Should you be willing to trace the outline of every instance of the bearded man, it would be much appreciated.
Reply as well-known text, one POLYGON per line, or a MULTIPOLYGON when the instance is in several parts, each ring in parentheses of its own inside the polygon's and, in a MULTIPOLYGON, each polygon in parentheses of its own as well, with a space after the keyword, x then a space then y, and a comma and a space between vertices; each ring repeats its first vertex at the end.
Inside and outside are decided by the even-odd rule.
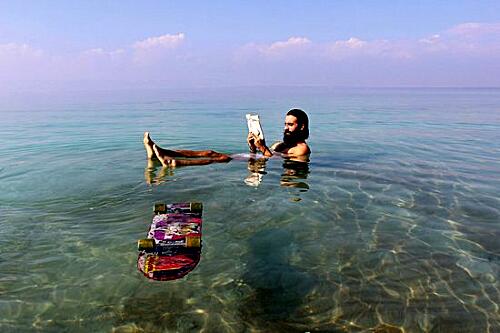
POLYGON ((309 136, 309 122, 307 114, 303 110, 297 109, 292 109, 286 113, 283 138, 283 142, 278 142, 272 145, 270 150, 266 145, 265 140, 261 139, 253 133, 249 133, 247 140, 251 153, 255 153, 257 150, 261 151, 264 156, 269 157, 273 156, 273 151, 279 153, 284 154, 288 157, 307 157, 311 152, 309 147, 306 142, 309 136))

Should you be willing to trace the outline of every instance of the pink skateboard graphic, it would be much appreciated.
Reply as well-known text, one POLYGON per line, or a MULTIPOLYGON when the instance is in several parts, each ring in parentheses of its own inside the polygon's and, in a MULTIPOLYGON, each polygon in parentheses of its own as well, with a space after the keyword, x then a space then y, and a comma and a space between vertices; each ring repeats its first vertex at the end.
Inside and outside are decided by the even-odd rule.
POLYGON ((202 204, 193 202, 191 203, 177 203, 167 205, 163 203, 156 203, 154 207, 154 216, 147 237, 138 241, 138 250, 140 251, 137 262, 138 268, 144 275, 150 279, 163 281, 182 278, 195 268, 200 259, 201 253, 202 204))

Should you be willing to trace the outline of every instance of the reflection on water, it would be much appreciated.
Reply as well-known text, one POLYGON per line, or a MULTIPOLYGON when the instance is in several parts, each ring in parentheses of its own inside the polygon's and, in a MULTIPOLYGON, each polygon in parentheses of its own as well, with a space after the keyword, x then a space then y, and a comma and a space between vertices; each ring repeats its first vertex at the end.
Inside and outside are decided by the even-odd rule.
MULTIPOLYGON (((310 171, 308 158, 282 158, 282 171, 280 179, 280 186, 299 189, 300 192, 305 192, 310 189, 307 179, 310 171)), ((265 157, 259 157, 251 153, 247 163, 248 174, 244 181, 245 184, 252 187, 258 187, 262 182, 267 174, 266 168, 269 159, 265 157)), ((169 167, 164 167, 159 161, 151 160, 147 160, 147 165, 144 172, 145 182, 150 185, 159 185, 167 181, 169 177, 173 177, 175 168, 169 167)), ((300 200, 300 198, 293 198, 296 200, 300 200)))
MULTIPOLYGON (((283 168, 280 179, 280 185, 283 187, 297 188, 302 192, 309 190, 309 185, 306 181, 310 172, 309 165, 309 161, 307 157, 302 158, 283 158, 282 168, 283 168)), ((261 184, 266 174, 266 166, 269 158, 261 157, 255 157, 251 156, 248 160, 248 164, 247 166, 249 173, 244 181, 248 186, 257 187, 261 184)), ((295 198, 296 200, 300 200, 300 198, 295 198)))
POLYGON ((309 167, 309 163, 308 161, 293 159, 284 159, 283 164, 283 171, 280 182, 281 186, 292 187, 298 188, 302 191, 306 191, 310 188, 306 180, 310 172, 309 167))
POLYGON ((144 174, 146 184, 151 185, 159 185, 167 181, 167 177, 174 177, 174 168, 164 167, 159 161, 155 161, 148 158, 147 165, 145 169, 144 174))
POLYGON ((266 169, 266 164, 268 159, 264 157, 255 157, 251 156, 248 160, 247 168, 249 172, 248 176, 244 179, 245 184, 249 186, 258 187, 261 183, 264 176, 268 173, 264 170, 266 169))

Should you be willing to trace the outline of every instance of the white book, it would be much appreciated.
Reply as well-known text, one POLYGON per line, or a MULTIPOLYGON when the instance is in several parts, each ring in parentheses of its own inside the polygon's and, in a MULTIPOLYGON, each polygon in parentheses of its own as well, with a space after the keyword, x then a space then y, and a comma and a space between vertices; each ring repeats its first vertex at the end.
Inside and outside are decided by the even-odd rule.
POLYGON ((249 131, 249 132, 254 134, 262 140, 264 140, 264 135, 260 122, 259 115, 255 114, 246 114, 247 123, 249 131))

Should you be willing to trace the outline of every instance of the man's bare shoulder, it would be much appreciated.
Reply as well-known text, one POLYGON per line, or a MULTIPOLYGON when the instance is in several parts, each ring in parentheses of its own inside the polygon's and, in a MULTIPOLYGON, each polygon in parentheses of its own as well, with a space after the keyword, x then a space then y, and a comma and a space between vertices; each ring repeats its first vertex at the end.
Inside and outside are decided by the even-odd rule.
POLYGON ((308 143, 302 142, 304 143, 299 143, 295 146, 289 149, 287 152, 288 155, 299 156, 309 155, 311 152, 309 146, 306 144, 308 143))

